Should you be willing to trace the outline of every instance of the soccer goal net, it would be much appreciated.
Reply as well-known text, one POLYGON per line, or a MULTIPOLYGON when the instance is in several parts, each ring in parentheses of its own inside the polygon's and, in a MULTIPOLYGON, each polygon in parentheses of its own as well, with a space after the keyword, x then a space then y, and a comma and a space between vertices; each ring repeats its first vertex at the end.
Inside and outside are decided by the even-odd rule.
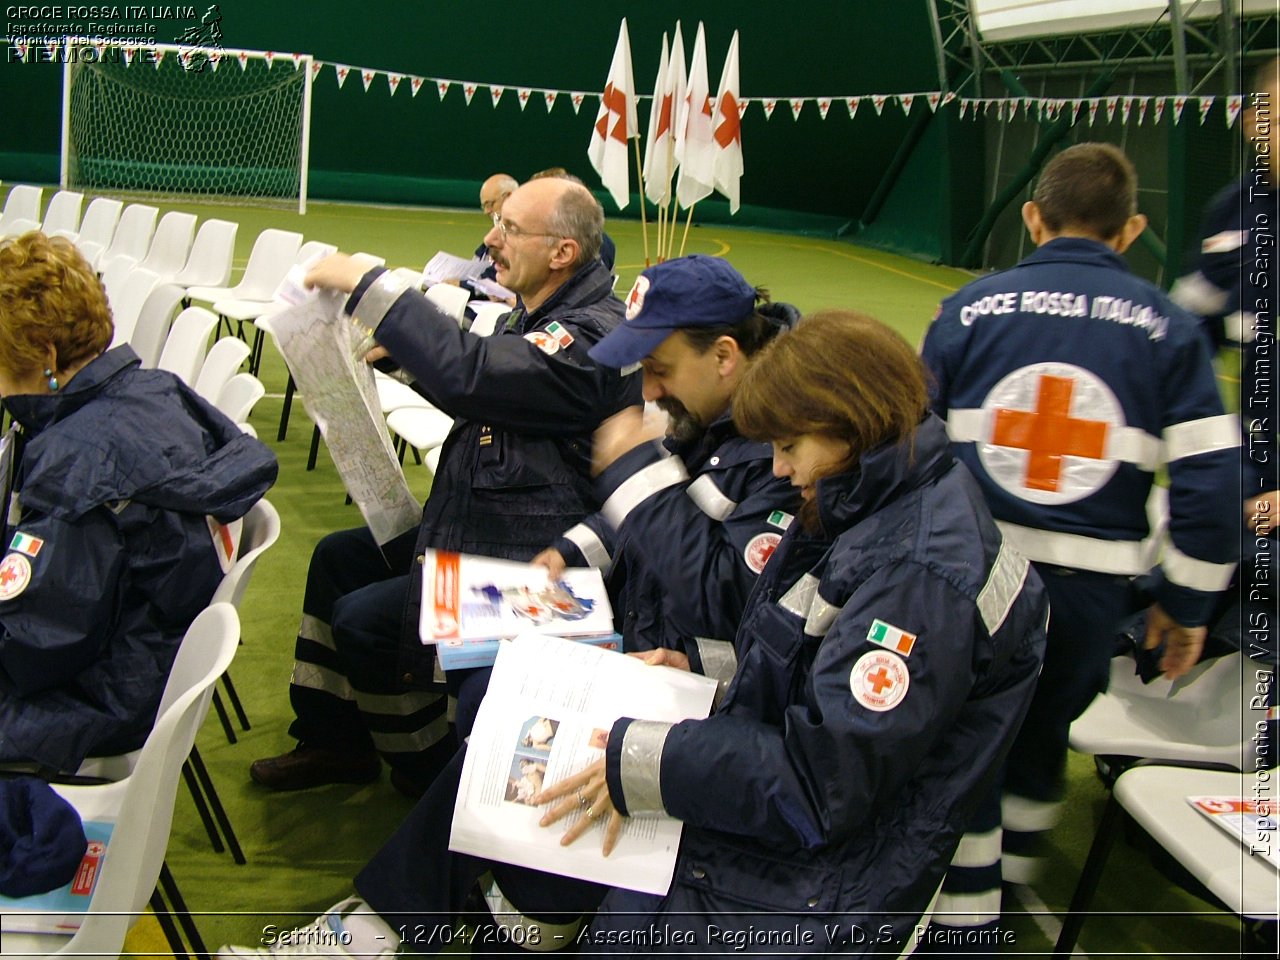
POLYGON ((164 45, 143 46, 69 40, 63 69, 62 182, 65 187, 110 192, 138 192, 166 198, 199 198, 205 200, 296 202, 300 212, 305 212, 312 57, 164 45))

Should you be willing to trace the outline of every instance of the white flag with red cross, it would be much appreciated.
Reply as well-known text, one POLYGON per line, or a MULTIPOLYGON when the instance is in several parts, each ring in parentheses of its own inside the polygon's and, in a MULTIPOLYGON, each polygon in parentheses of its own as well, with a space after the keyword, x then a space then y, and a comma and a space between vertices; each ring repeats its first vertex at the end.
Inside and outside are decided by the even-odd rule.
POLYGON ((687 89, 678 115, 675 152, 679 167, 677 178, 677 199, 681 207, 687 209, 700 200, 710 195, 714 187, 715 142, 713 135, 713 120, 708 79, 704 26, 699 22, 689 72, 687 89))
POLYGON ((619 209, 625 208, 629 201, 628 172, 628 139, 639 135, 627 24, 623 18, 588 150, 589 160, 619 209))
POLYGON ((738 108, 737 98, 739 93, 739 35, 736 30, 733 35, 722 72, 715 107, 713 122, 713 136, 715 143, 713 174, 715 189, 729 200, 730 214, 735 214, 740 206, 740 182, 744 169, 741 136, 741 115, 738 108))

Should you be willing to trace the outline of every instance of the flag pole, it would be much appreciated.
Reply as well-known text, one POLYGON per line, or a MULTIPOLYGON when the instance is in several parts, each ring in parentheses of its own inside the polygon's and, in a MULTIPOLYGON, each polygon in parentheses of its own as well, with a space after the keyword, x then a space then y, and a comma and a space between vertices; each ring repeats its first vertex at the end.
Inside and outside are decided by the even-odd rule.
POLYGON ((647 269, 651 265, 647 223, 647 217, 643 167, 640 149, 640 139, 637 135, 634 139, 635 150, 637 161, 637 176, 639 187, 639 199, 642 223, 642 232, 645 256, 645 265, 647 269))
POLYGON ((679 256, 684 256, 684 252, 691 223, 693 212, 696 202, 689 207, 681 243, 679 256))

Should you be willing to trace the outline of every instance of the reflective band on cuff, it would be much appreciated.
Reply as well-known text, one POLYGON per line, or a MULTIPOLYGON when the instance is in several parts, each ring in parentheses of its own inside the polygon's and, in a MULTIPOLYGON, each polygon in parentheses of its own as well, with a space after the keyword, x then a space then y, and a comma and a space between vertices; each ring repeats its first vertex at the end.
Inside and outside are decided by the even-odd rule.
POLYGON ((704 675, 723 684, 732 678, 736 671, 737 663, 736 652, 732 642, 697 637, 695 640, 704 675))
POLYGON ((806 618, 804 632, 806 636, 818 638, 824 637, 843 608, 829 603, 815 590, 806 618))
POLYGON ((1002 858, 1002 879, 1005 883, 1029 885, 1037 881, 1042 871, 1043 858, 1015 854, 1005 853, 1002 858))
POLYGON ((327 623, 313 616, 305 614, 302 617, 298 631, 298 637, 318 644, 332 650, 336 650, 333 638, 331 626, 327 623))
POLYGON ((1171 462, 1187 457, 1238 447, 1240 443, 1240 423, 1235 415, 1226 414, 1176 424, 1166 428, 1163 435, 1166 461, 1171 462))
POLYGON ((330 669, 310 663, 295 661, 291 679, 292 685, 318 691, 346 701, 354 701, 354 693, 346 677, 330 669))
POLYGON ((704 474, 696 478, 689 486, 686 491, 689 496, 702 511, 713 519, 723 521, 731 514, 738 504, 724 495, 709 475, 704 474))
POLYGON ((818 579, 812 575, 805 573, 792 587, 786 594, 777 601, 779 606, 791 613, 802 618, 807 618, 813 600, 817 595, 818 579))
POLYGON ((1154 565, 1158 544, 1152 540, 1134 541, 1118 540, 1112 541, 1078 535, 1025 527, 997 520, 998 527, 1019 551, 1032 561, 1098 572, 1123 575, 1135 575, 1146 572, 1154 565))
POLYGON ((937 897, 932 917, 933 922, 946 927, 974 927, 996 922, 1000 916, 1001 891, 998 887, 991 890, 974 893, 963 894, 942 892, 937 897))
POLYGON ((1000 861, 1002 853, 1002 831, 999 826, 982 833, 967 833, 963 836, 951 861, 951 867, 975 868, 993 865, 1000 861))
POLYGON ((607 548, 594 530, 584 524, 580 523, 571 528, 563 534, 564 538, 575 544, 582 554, 588 565, 596 567, 606 574, 611 566, 612 560, 607 548))
POLYGON ((1029 569, 1029 561, 1006 540, 1002 542, 995 562, 992 567, 987 581, 977 598, 977 605, 989 635, 993 636, 1003 623, 1021 591, 1029 569))
POLYGON ((1236 566, 1235 562, 1227 563, 1219 563, 1201 560, 1189 556, 1178 550, 1172 541, 1167 541, 1161 560, 1161 566, 1167 579, 1173 584, 1205 592, 1219 592, 1226 589, 1236 566))
POLYGON ((624 795, 624 802, 629 816, 649 814, 667 814, 662 801, 660 781, 661 760, 665 741, 672 724, 664 722, 636 720, 630 723, 625 734, 621 753, 619 774, 624 795))
POLYGON ((604 505, 602 512, 612 526, 617 529, 632 510, 650 496, 669 487, 686 481, 689 477, 679 457, 667 457, 644 468, 630 477, 617 488, 604 505))
POLYGON ((362 712, 391 716, 409 716, 441 700, 445 695, 424 691, 415 691, 393 694, 373 694, 355 689, 354 696, 362 712))
POLYGON ((1180 306, 1192 312, 1205 316, 1211 316, 1219 313, 1226 307, 1229 297, 1228 292, 1212 284, 1202 272, 1198 271, 1193 274, 1178 279, 1170 292, 1170 297, 1180 306))
POLYGON ((1063 804, 1059 801, 1039 801, 1006 792, 1001 799, 1001 815, 1003 827, 1006 831, 1013 831, 1025 833, 1050 830, 1058 821, 1063 804))
POLYGON ((398 277, 390 271, 383 273, 369 286, 352 313, 352 317, 372 334, 376 331, 386 314, 397 299, 412 286, 409 282, 398 277))
POLYGON ((1255 323, 1256 319, 1255 314, 1237 311, 1224 317, 1224 332, 1227 339, 1238 344, 1252 343, 1255 338, 1255 323))

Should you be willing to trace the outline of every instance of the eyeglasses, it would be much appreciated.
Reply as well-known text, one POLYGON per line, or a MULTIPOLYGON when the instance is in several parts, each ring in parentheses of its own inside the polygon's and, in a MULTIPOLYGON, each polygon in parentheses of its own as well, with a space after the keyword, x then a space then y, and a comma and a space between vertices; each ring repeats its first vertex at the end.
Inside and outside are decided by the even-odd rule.
POLYGON ((560 238, 560 234, 545 232, 538 232, 526 230, 513 223, 502 218, 499 214, 494 213, 492 217, 494 225, 501 233, 504 241, 526 237, 533 237, 538 236, 560 238))

